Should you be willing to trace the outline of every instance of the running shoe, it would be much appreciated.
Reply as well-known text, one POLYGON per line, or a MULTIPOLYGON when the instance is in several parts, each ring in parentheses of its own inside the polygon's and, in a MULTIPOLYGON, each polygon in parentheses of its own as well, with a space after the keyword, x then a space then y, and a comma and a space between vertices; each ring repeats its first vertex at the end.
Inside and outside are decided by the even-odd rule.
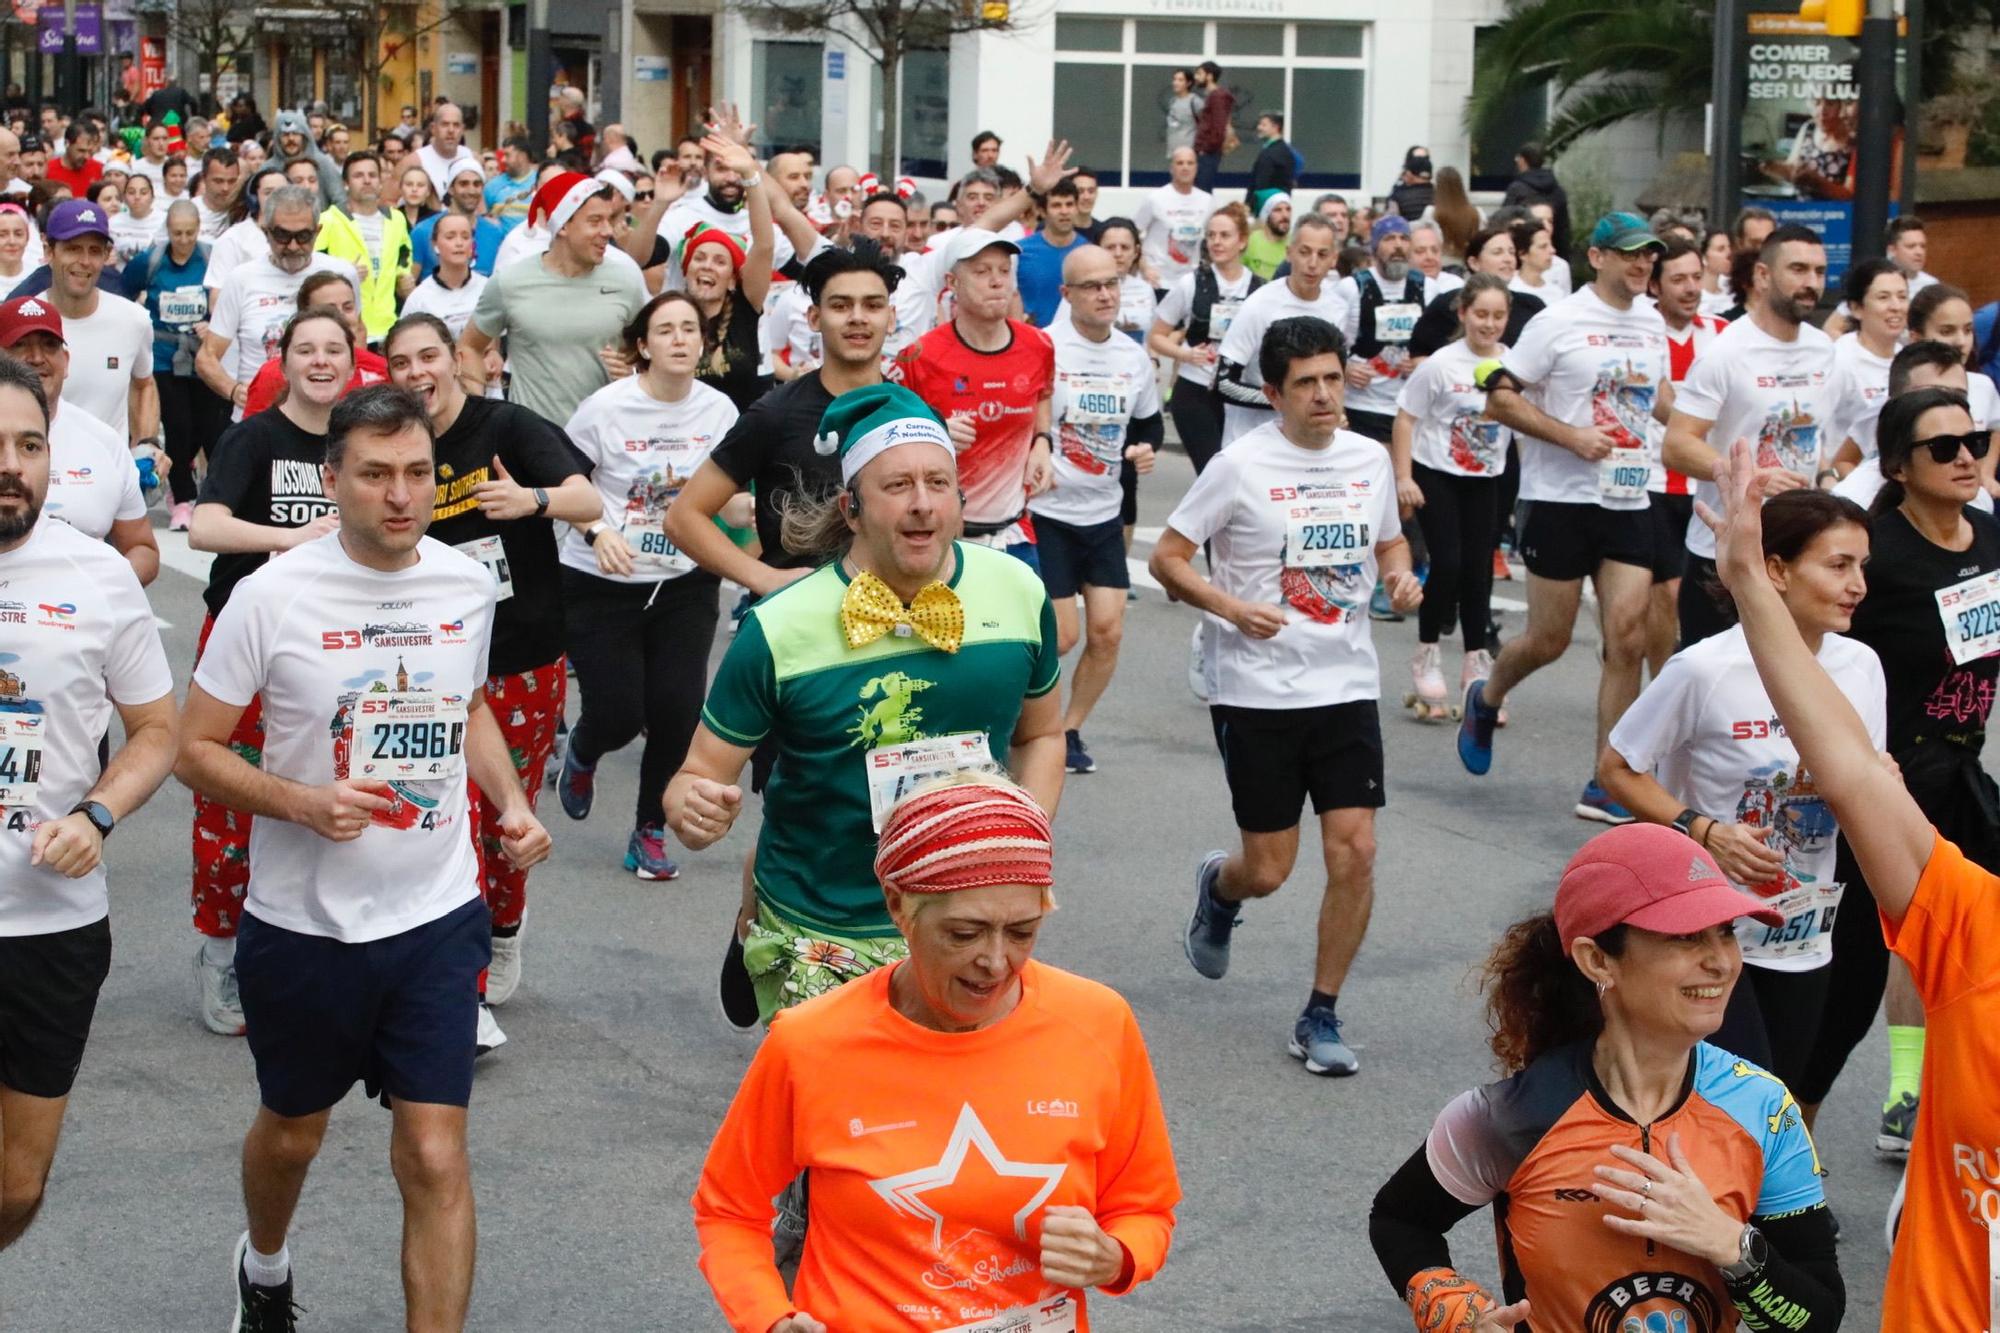
POLYGON ((1079 730, 1066 730, 1066 768, 1068 772, 1078 774, 1089 774, 1096 772, 1097 766, 1085 747, 1079 730))
POLYGON ((1326 1076, 1348 1076, 1358 1072, 1358 1058, 1342 1038, 1342 1024, 1332 1009, 1315 1006, 1306 1009, 1297 1020, 1287 1048, 1292 1056, 1303 1060, 1308 1073, 1326 1076))
POLYGON ((249 1245, 249 1234, 246 1230, 236 1243, 233 1258, 237 1290, 236 1311, 230 1326, 230 1333, 296 1333, 297 1317, 304 1310, 293 1302, 293 1285, 290 1276, 280 1286, 263 1286, 250 1283, 244 1264, 249 1245))
POLYGON ((549 760, 545 763, 546 783, 550 788, 558 788, 561 771, 568 752, 569 730, 566 720, 559 718, 557 731, 553 741, 549 760))
POLYGON ((594 798, 594 765, 586 767, 576 762, 573 751, 566 747, 557 788, 560 803, 565 814, 573 820, 581 821, 589 816, 594 798))
POLYGON ((1504 551, 1496 548, 1493 554, 1493 564, 1492 577, 1497 581, 1510 581, 1513 577, 1511 566, 1504 551))
POLYGON ((170 509, 169 531, 186 532, 190 527, 193 508, 193 502, 177 502, 170 509))
POLYGON ((1228 970, 1231 937, 1234 927, 1240 923, 1240 914, 1220 910, 1212 894, 1227 854, 1219 849, 1207 854, 1198 867, 1196 876, 1197 900, 1184 937, 1184 953, 1197 972, 1210 979, 1222 979, 1228 970))
POLYGON ((1896 1102, 1883 1109, 1875 1145, 1878 1156, 1908 1158, 1919 1102, 1916 1096, 1905 1092, 1896 1102))
POLYGON ((494 933, 491 940, 491 960, 487 971, 485 1003, 496 1007, 505 1004, 517 990, 522 975, 522 940, 525 924, 525 917, 510 935, 494 933))
POLYGON ((1208 702, 1208 690, 1205 671, 1204 625, 1198 618, 1191 640, 1187 676, 1188 686, 1192 694, 1203 703, 1208 702))
POLYGON ((508 1039, 493 1014, 489 1004, 481 1004, 479 1008, 475 1042, 475 1058, 483 1057, 506 1043, 508 1039))
POLYGON ((1371 620, 1386 623, 1401 623, 1407 618, 1394 609, 1384 584, 1378 582, 1371 597, 1369 610, 1371 620))
POLYGON ((217 964, 208 960, 205 945, 198 948, 194 963, 194 970, 198 985, 201 1016, 205 1026, 216 1035, 240 1037, 246 1033, 246 1027, 233 963, 217 964))
POLYGON ((1465 684, 1462 702, 1462 716, 1456 743, 1458 755, 1467 771, 1474 775, 1485 775, 1490 769, 1493 752, 1493 735, 1499 712, 1484 702, 1483 693, 1484 677, 1465 684))
POLYGON ((1586 785, 1573 811, 1578 818, 1617 826, 1633 823, 1635 817, 1624 807, 1609 796, 1594 777, 1586 785))
POLYGON ((660 824, 646 824, 634 829, 630 839, 624 861, 624 868, 645 881, 673 880, 679 877, 679 866, 667 856, 664 829, 660 824))
POLYGON ((736 1032, 747 1034, 757 1030, 761 1016, 753 982, 745 964, 743 944, 732 925, 718 983, 718 995, 722 1014, 727 1024, 736 1032))

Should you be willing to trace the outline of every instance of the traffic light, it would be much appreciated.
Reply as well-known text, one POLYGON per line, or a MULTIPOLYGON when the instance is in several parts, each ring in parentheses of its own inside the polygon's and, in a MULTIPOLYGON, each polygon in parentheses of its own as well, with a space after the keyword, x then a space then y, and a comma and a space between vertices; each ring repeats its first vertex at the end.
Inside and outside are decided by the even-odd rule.
POLYGON ((1799 17, 1804 21, 1823 24, 1829 36, 1856 37, 1860 35, 1866 13, 1866 0, 1800 0, 1799 17))

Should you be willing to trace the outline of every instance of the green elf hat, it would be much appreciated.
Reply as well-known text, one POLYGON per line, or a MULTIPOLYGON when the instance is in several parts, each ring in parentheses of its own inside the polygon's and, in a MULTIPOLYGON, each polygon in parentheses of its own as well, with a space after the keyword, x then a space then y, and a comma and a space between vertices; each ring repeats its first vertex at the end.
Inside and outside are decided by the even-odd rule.
POLYGON ((935 444, 956 460, 956 450, 940 417, 915 393, 899 384, 885 383, 851 390, 837 397, 825 412, 814 445, 821 457, 839 453, 843 486, 849 484, 864 465, 889 448, 905 443, 926 442, 935 444))

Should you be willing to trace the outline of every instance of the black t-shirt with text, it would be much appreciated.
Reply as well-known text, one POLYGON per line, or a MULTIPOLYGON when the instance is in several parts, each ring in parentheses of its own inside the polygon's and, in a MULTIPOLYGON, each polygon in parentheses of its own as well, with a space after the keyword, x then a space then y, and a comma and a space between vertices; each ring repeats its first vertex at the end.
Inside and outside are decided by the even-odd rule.
POLYGON ((496 455, 511 478, 523 487, 553 490, 569 477, 590 472, 588 463, 561 429, 531 410, 496 399, 467 398, 455 423, 436 442, 437 488, 429 536, 456 548, 496 534, 501 540, 513 596, 498 602, 489 657, 490 675, 517 675, 555 661, 563 652, 564 621, 554 521, 544 516, 501 521, 486 516, 473 495, 479 484, 496 479, 492 464, 496 455))
POLYGON ((783 502, 794 494, 818 500, 840 489, 840 468, 837 456, 819 454, 814 445, 824 413, 834 398, 816 371, 780 386, 748 406, 709 456, 737 484, 755 489, 755 527, 763 549, 762 562, 779 569, 805 567, 817 562, 785 551, 780 538, 783 502))
MULTIPOLYGON (((291 421, 279 407, 249 417, 226 431, 211 450, 209 468, 198 495, 198 504, 221 503, 234 517, 250 523, 281 528, 300 528, 335 510, 334 502, 326 496, 321 475, 327 437, 306 431, 291 421)), ((221 612, 237 583, 267 563, 268 553, 222 553, 215 557, 204 599, 212 615, 221 612)))
POLYGON ((1935 592, 2000 567, 2000 521, 1971 507, 1964 512, 1973 529, 1973 542, 1965 551, 1949 551, 1924 539, 1899 509, 1876 518, 1872 524, 1867 594, 1854 616, 1850 636, 1872 647, 1882 662, 1887 688, 1887 736, 1890 752, 1899 756, 1914 745, 1946 740, 1978 751, 1993 704, 2000 656, 1989 656, 1960 665, 1953 662, 1935 592))

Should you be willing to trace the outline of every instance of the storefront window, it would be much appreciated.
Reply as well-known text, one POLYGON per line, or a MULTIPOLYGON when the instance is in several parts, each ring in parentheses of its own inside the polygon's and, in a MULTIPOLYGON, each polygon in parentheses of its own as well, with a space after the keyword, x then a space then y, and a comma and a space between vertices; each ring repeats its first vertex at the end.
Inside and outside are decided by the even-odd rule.
POLYGON ((760 156, 783 148, 807 146, 817 153, 821 142, 821 82, 822 44, 815 42, 760 40, 754 43, 750 105, 755 111, 744 119, 753 119, 757 127, 755 135, 760 156))

